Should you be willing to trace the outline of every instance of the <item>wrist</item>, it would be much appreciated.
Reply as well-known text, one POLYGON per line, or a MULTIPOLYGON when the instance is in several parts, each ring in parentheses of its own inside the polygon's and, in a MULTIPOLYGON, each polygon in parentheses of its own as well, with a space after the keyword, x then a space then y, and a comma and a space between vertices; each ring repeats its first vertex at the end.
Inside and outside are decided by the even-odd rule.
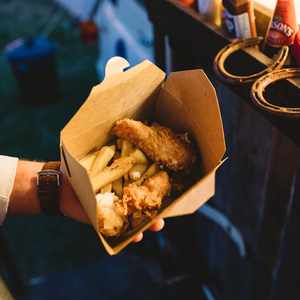
POLYGON ((44 163, 39 162, 19 161, 17 168, 16 176, 12 193, 10 199, 8 210, 9 213, 14 214, 37 214, 41 212, 40 205, 37 195, 37 188, 36 183, 37 177, 37 173, 42 170, 44 163))

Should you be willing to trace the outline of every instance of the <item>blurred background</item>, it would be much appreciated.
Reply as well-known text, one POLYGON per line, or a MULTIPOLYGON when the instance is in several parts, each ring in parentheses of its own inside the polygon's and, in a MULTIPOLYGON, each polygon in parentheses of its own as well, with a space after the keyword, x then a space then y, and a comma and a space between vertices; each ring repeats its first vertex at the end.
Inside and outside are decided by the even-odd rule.
MULTIPOLYGON (((102 0, 55 1, 49 0, 9 0, 0 2, 0 101, 0 153, 32 160, 59 160, 59 133, 66 123, 85 100, 91 88, 103 79, 103 68, 110 57, 116 55, 123 56, 133 65, 145 59, 154 60, 152 27, 141 0, 112 1, 102 0)), ((8 217, 4 226, 0 228, 0 271, 2 277, 16 299, 121 299, 180 299, 192 292, 188 269, 189 265, 175 263, 176 255, 163 234, 147 233, 142 244, 133 245, 116 257, 109 257, 103 249, 97 236, 91 227, 63 218, 48 218, 43 216, 27 217, 8 217)), ((178 247, 175 251, 182 251, 181 255, 185 256, 185 249, 178 247)), ((178 222, 184 222, 184 218, 174 224, 179 231, 178 222)), ((196 293, 202 295, 201 285, 196 293)))
MULTIPOLYGON (((117 1, 92 1, 13 0, 0 2, 0 79, 0 117, 0 153, 33 160, 59 160, 59 135, 60 131, 86 98, 91 88, 103 79, 103 67, 109 57, 120 54, 134 64, 145 58, 153 58, 151 27, 143 7, 140 1, 122 1, 122 5, 115 5, 117 1), (34 62, 32 69, 27 69, 26 62, 34 62)), ((117 299, 131 295, 132 299, 142 298, 146 289, 145 299, 152 299, 158 292, 160 270, 157 258, 151 255, 153 244, 151 233, 140 247, 133 246, 123 254, 115 258, 109 258, 102 248, 100 242, 90 226, 80 224, 64 218, 49 218, 41 217, 10 217, 1 230, 0 259, 2 276, 17 298, 36 299, 117 299)))

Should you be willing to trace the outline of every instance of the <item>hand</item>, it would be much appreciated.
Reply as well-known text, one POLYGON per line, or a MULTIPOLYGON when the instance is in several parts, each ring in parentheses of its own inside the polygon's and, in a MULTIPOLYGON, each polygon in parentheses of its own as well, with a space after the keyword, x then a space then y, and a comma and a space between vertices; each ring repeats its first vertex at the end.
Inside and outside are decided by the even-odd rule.
MULTIPOLYGON (((149 229, 151 231, 157 232, 163 229, 164 225, 164 220, 160 218, 158 218, 155 222, 149 229)), ((143 233, 138 233, 140 234, 136 235, 133 241, 134 242, 136 243, 141 241, 143 238, 143 233)))
MULTIPOLYGON (((9 214, 37 214, 41 213, 40 204, 37 197, 36 176, 37 172, 41 170, 44 164, 45 163, 38 162, 24 161, 20 160, 18 163, 15 181, 11 195, 8 210, 9 214)), ((62 186, 60 204, 60 210, 62 214, 73 219, 81 222, 90 223, 89 220, 75 194, 67 178, 64 178, 64 183, 62 186)), ((150 230, 154 231, 158 231, 162 229, 164 225, 163 219, 159 219, 151 226, 150 230)), ((143 234, 140 234, 135 237, 134 242, 142 241, 143 234)))
MULTIPOLYGON (((62 214, 75 220, 86 223, 90 223, 88 218, 83 209, 80 202, 77 198, 70 184, 67 179, 68 178, 64 178, 64 182, 62 187, 60 203, 60 209, 62 214)), ((156 232, 161 230, 164 226, 164 220, 159 218, 155 222, 150 228, 150 230, 156 232)), ((134 238, 133 242, 140 242, 143 238, 143 233, 140 233, 134 238)))

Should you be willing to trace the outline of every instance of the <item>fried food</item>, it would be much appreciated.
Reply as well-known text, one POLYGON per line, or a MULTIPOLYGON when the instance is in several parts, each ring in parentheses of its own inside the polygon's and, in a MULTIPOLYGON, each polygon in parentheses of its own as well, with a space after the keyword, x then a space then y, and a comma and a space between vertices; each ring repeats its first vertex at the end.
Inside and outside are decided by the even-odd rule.
POLYGON ((196 156, 190 144, 185 140, 176 134, 170 129, 154 123, 152 126, 147 126, 141 122, 129 119, 124 119, 116 122, 115 126, 113 128, 113 133, 118 137, 127 140, 143 151, 146 155, 159 164, 163 164, 171 170, 177 171, 189 168, 195 160, 196 156))
POLYGON ((128 223, 128 219, 119 211, 115 205, 119 198, 112 193, 105 193, 96 195, 97 204, 98 224, 98 228, 100 232, 106 236, 110 236, 110 237, 119 235, 127 229, 128 223))
POLYGON ((129 172, 129 178, 134 181, 139 180, 148 168, 147 164, 137 164, 132 167, 132 168, 129 172))
MULTIPOLYGON (((97 203, 97 211, 99 232, 106 236, 116 237, 123 233, 128 227, 134 228, 149 220, 157 215, 164 199, 171 191, 171 181, 167 173, 168 169, 176 172, 189 170, 196 159, 196 155, 188 138, 187 134, 176 134, 170 129, 157 124, 147 126, 141 122, 128 119, 124 119, 117 122, 112 131, 118 138, 113 146, 105 146, 85 158, 81 163, 88 169, 94 193, 101 193, 96 195, 97 203)), ((174 174, 172 172, 172 185, 174 184, 173 179, 174 174)), ((176 184, 172 190, 177 189, 176 184)))
POLYGON ((162 200, 168 193, 170 189, 170 182, 168 174, 164 171, 161 171, 153 176, 145 180, 143 184, 139 186, 134 183, 129 185, 123 189, 123 196, 122 201, 118 201, 116 204, 120 212, 124 215, 129 215, 137 211, 144 211, 142 212, 157 210, 161 206, 162 200))
POLYGON ((161 205, 162 200, 168 193, 170 189, 170 183, 168 174, 164 171, 160 171, 159 173, 145 180, 144 185, 138 186, 134 183, 124 188, 122 199, 110 192, 101 193, 96 195, 97 204, 98 226, 100 232, 106 236, 118 236, 126 230, 129 224, 128 217, 130 218, 132 226, 136 226, 146 219, 148 217, 154 217, 158 209, 161 205))
POLYGON ((160 170, 158 165, 154 163, 146 170, 146 171, 142 176, 140 179, 135 182, 136 185, 140 185, 148 178, 154 175, 160 170))
POLYGON ((80 160, 80 164, 88 171, 90 171, 91 167, 92 166, 95 159, 96 159, 97 153, 98 152, 94 152, 92 153, 91 153, 86 156, 80 160))
POLYGON ((129 156, 131 152, 132 153, 134 149, 134 147, 130 142, 126 140, 122 140, 121 153, 121 157, 129 156))
POLYGON ((122 177, 118 179, 114 181, 113 181, 112 185, 112 189, 115 194, 119 197, 122 197, 123 189, 123 181, 122 177))
POLYGON ((101 150, 97 152, 96 157, 93 162, 91 166, 90 171, 91 175, 95 175, 103 170, 108 164, 114 156, 115 154, 116 149, 115 145, 111 145, 113 146, 105 146, 100 149, 101 150))
POLYGON ((108 193, 112 191, 112 183, 110 183, 101 188, 100 193, 108 193))
POLYGON ((134 159, 130 157, 122 157, 120 158, 115 160, 112 164, 96 175, 95 176, 91 176, 91 181, 93 189, 96 193, 103 187, 108 184, 120 178, 126 174, 127 174, 130 169, 132 168, 135 163, 134 159))
POLYGON ((130 155, 131 157, 135 159, 136 163, 141 164, 147 164, 148 162, 148 160, 144 153, 140 150, 136 148, 130 155))

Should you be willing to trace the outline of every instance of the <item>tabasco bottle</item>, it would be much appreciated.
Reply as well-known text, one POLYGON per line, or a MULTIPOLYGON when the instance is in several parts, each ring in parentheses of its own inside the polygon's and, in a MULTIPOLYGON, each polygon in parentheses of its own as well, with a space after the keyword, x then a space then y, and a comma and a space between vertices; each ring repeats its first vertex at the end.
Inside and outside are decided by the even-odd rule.
POLYGON ((277 0, 277 2, 272 19, 270 23, 269 28, 266 35, 266 44, 265 53, 273 55, 277 52, 277 49, 283 46, 288 46, 293 44, 298 28, 296 17, 294 2, 293 0, 277 0))

